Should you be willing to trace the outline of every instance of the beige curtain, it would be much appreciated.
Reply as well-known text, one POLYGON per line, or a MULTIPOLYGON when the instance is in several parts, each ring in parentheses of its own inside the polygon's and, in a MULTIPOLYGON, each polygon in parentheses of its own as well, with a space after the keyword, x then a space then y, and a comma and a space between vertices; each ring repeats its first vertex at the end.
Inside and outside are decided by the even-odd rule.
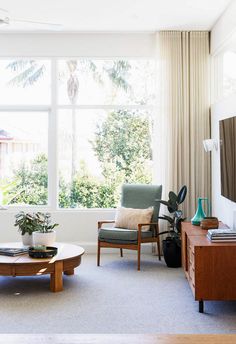
POLYGON ((158 32, 157 42, 159 58, 160 78, 159 88, 160 92, 159 112, 160 116, 160 133, 158 136, 158 143, 161 151, 159 164, 162 168, 161 178, 165 187, 165 196, 167 196, 169 190, 178 191, 182 185, 187 185, 188 189, 188 194, 183 208, 185 214, 189 219, 193 216, 196 210, 196 202, 198 197, 206 197, 210 198, 211 192, 210 159, 210 155, 204 152, 202 140, 210 137, 210 117, 209 113, 210 97, 210 76, 209 33, 201 31, 187 32, 174 31, 170 32, 158 32))

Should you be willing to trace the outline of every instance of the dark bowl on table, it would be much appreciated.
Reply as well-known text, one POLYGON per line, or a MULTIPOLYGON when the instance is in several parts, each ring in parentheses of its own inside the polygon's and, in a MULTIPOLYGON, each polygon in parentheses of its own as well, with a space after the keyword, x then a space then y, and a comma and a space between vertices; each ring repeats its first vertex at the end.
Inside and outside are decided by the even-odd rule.
POLYGON ((56 255, 58 250, 57 247, 46 246, 44 249, 39 249, 34 247, 30 247, 28 252, 30 257, 33 258, 51 258, 56 255))

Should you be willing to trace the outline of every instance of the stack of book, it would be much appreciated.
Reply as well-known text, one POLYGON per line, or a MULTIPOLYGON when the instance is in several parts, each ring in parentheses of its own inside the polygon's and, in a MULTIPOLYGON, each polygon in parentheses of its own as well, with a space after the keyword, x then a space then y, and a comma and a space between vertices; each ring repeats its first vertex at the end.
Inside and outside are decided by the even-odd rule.
POLYGON ((7 248, 3 247, 1 248, 0 246, 0 255, 11 256, 16 256, 28 253, 28 248, 7 248))
POLYGON ((210 229, 212 230, 208 230, 207 237, 211 242, 236 242, 236 230, 228 229, 210 229))

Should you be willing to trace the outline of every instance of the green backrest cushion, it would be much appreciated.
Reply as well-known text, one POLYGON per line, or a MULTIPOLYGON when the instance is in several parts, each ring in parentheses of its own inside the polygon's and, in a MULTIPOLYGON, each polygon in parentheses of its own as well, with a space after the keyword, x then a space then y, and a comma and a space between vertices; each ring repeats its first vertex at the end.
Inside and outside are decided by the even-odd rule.
POLYGON ((162 185, 157 185, 135 184, 123 184, 122 188, 121 199, 121 206, 129 208, 144 209, 150 207, 154 207, 154 214, 153 212, 152 222, 157 222, 159 214, 160 204, 157 200, 160 200, 162 195, 162 185))

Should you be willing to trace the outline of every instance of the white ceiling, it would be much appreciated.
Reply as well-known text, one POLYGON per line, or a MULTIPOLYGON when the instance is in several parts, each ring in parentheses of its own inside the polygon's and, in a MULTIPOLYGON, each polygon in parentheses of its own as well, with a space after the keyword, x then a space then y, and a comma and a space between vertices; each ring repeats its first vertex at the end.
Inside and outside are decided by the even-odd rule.
MULTIPOLYGON (((21 19, 57 23, 62 25, 61 31, 66 32, 151 32, 161 30, 210 30, 216 21, 231 1, 229 0, 37 0, 0 0, 0 7, 9 11, 9 13, 0 12, 0 19, 7 16, 11 19, 21 19)), ((45 26, 26 24, 17 24, 12 22, 12 25, 0 26, 0 32, 11 31, 17 32, 46 31, 50 31, 49 27, 45 26)))

